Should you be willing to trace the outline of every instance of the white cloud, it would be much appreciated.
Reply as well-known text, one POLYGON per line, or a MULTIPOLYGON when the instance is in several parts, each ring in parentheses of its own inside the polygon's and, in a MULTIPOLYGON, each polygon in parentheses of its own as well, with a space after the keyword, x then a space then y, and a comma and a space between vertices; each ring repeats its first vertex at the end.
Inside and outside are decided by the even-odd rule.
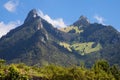
POLYGON ((9 1, 4 4, 4 8, 10 12, 14 12, 16 9, 16 8, 19 4, 18 0, 11 0, 9 1))
POLYGON ((93 17, 99 22, 97 23, 104 24, 105 19, 103 17, 96 15, 93 17))
POLYGON ((44 19, 50 23, 55 27, 58 28, 62 28, 67 27, 64 22, 62 18, 54 19, 53 19, 49 16, 46 14, 45 14, 40 10, 39 9, 38 14, 39 16, 44 19))
POLYGON ((12 29, 13 29, 21 24, 22 23, 18 20, 19 21, 11 22, 10 22, 6 24, 4 22, 0 22, 0 37, 1 37, 6 34, 12 29))

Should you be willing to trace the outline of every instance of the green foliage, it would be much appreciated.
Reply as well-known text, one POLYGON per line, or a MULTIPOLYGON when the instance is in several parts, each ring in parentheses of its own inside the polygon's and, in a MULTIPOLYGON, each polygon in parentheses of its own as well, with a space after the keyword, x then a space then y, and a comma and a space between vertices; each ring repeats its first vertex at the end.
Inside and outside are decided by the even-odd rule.
MULTIPOLYGON (((108 73, 109 69, 109 64, 105 61, 97 61, 94 65, 93 67, 95 72, 95 74, 97 77, 101 77, 101 80, 103 76, 104 77, 107 79, 108 78, 112 78, 108 75, 111 75, 108 73)), ((96 79, 97 79, 97 78, 96 77, 96 79)))
POLYGON ((117 65, 113 65, 110 69, 110 70, 112 74, 115 78, 116 80, 120 80, 120 71, 118 66, 117 65))
POLYGON ((78 66, 74 66, 76 65, 72 66, 66 67, 55 65, 54 64, 38 67, 32 66, 28 66, 22 63, 20 64, 16 64, 6 65, 0 69, 0 80, 120 80, 120 71, 119 67, 115 65, 111 66, 110 66, 108 62, 104 60, 98 60, 100 61, 96 61, 96 63, 91 67, 93 68, 86 69, 84 65, 78 66))
POLYGON ((20 74, 19 70, 15 65, 11 65, 8 69, 8 73, 6 77, 5 78, 5 79, 12 80, 27 80, 28 78, 24 75, 20 74))
POLYGON ((63 42, 60 42, 59 45, 63 46, 65 48, 71 52, 72 52, 71 45, 67 43, 63 42))
POLYGON ((72 49, 73 49, 77 51, 83 55, 86 54, 98 51, 102 48, 100 44, 98 43, 95 47, 91 47, 96 43, 92 42, 88 42, 84 43, 76 43, 72 45, 72 49))
POLYGON ((6 61, 2 59, 0 59, 0 64, 4 64, 6 61))
POLYGON ((2 68, 5 64, 6 61, 2 59, 0 59, 0 68, 2 68))
POLYGON ((80 28, 76 26, 70 26, 68 27, 59 29, 62 31, 68 33, 80 33, 84 31, 82 29, 78 29, 80 28))
POLYGON ((71 51, 69 52, 75 51, 80 54, 82 55, 94 52, 98 51, 102 49, 102 45, 101 47, 100 43, 97 44, 94 42, 78 43, 74 43, 70 44, 64 42, 60 42, 59 45, 63 46, 65 48, 69 51, 71 51), (97 45, 93 46, 95 44, 97 45))
POLYGON ((93 66, 95 70, 99 70, 99 69, 104 71, 107 72, 108 72, 110 67, 107 61, 103 60, 99 61, 98 61, 93 65, 95 66, 93 66))

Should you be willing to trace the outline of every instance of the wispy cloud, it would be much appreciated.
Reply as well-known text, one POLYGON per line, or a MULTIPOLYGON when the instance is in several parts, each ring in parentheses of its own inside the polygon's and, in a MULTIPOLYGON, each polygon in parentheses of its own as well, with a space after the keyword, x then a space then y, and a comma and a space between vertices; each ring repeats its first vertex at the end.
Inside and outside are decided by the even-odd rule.
POLYGON ((38 13, 40 17, 44 19, 50 23, 55 27, 58 28, 62 28, 67 27, 64 22, 62 18, 54 19, 53 19, 49 16, 46 14, 45 14, 40 10, 39 9, 38 13))
POLYGON ((97 21, 98 23, 103 24, 105 25, 104 20, 105 22, 105 18, 101 17, 103 16, 95 15, 94 17, 97 21))
POLYGON ((19 4, 19 1, 17 0, 10 0, 4 4, 4 8, 10 12, 15 12, 16 8, 19 4))
POLYGON ((1 37, 6 34, 12 29, 13 29, 21 24, 22 23, 18 20, 19 21, 11 22, 10 22, 6 24, 4 22, 0 22, 0 37, 1 37))

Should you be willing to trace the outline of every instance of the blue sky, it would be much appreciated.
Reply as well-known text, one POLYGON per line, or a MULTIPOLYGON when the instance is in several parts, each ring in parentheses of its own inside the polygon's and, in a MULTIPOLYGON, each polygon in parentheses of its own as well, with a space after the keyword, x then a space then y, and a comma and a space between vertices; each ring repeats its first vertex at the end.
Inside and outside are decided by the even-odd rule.
POLYGON ((38 10, 39 11, 41 16, 46 19, 50 19, 49 20, 51 23, 54 22, 53 24, 62 26, 69 25, 76 21, 81 15, 83 15, 87 17, 91 23, 97 22, 106 25, 111 25, 115 28, 120 31, 120 22, 119 24, 120 16, 120 0, 1 0, 0 3, 0 37, 5 34, 10 30, 14 28, 23 23, 29 11, 34 8, 38 10))

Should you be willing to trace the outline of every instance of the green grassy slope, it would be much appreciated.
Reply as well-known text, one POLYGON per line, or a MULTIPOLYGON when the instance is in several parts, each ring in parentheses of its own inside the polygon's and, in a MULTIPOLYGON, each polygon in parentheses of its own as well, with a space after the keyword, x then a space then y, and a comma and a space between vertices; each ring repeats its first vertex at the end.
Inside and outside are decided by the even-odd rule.
POLYGON ((76 32, 74 33, 80 33, 84 31, 82 30, 81 30, 76 26, 70 26, 68 27, 59 29, 62 31, 67 33, 68 32, 72 31, 72 30, 76 32))
POLYGON ((60 42, 59 45, 63 46, 65 48, 69 51, 72 52, 72 50, 74 50, 80 54, 82 55, 94 52, 98 51, 103 48, 102 47, 100 44, 101 43, 99 43, 94 46, 94 44, 96 43, 92 42, 78 43, 70 44, 64 42, 60 42))

